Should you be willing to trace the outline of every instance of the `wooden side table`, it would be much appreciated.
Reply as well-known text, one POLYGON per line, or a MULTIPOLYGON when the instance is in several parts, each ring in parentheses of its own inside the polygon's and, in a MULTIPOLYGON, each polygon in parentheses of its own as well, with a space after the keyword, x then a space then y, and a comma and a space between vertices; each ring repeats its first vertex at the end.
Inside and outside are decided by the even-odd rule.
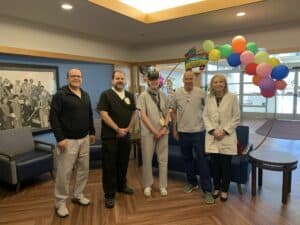
POLYGON ((252 164, 252 186, 251 188, 252 192, 252 196, 256 196, 256 173, 258 167, 258 184, 260 188, 262 186, 263 178, 263 169, 275 171, 283 171, 282 192, 282 203, 285 204, 287 203, 287 197, 291 190, 292 175, 292 171, 297 168, 297 164, 298 162, 296 158, 292 155, 288 153, 276 151, 268 150, 260 149, 262 150, 253 151, 249 153, 249 157, 252 164))

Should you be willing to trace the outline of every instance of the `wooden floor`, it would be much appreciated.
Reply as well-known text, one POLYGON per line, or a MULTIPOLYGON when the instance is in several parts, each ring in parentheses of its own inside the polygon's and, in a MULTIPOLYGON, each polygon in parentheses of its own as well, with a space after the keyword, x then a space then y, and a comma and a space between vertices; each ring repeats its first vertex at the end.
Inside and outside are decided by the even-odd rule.
MULTIPOLYGON (((68 202, 68 208, 70 212, 70 216, 64 219, 58 218, 54 212, 53 182, 47 173, 36 180, 26 183, 17 194, 1 184, 0 189, 0 224, 11 225, 115 225, 151 225, 155 224, 164 225, 248 225, 252 224, 265 225, 285 224, 294 225, 300 224, 300 168, 293 172, 292 188, 287 205, 281 205, 281 196, 282 174, 278 172, 265 172, 263 188, 257 192, 257 197, 251 198, 250 184, 244 186, 244 195, 239 195, 235 184, 231 183, 229 200, 225 203, 218 201, 213 205, 205 205, 202 194, 199 190, 189 194, 183 193, 184 175, 171 173, 169 177, 168 197, 160 197, 156 182, 153 197, 145 198, 142 191, 141 169, 137 165, 136 160, 131 159, 128 174, 128 182, 135 190, 135 195, 129 196, 120 194, 116 195, 116 205, 114 209, 106 209, 104 205, 100 170, 91 170, 89 180, 86 190, 86 195, 93 201, 89 207, 81 207, 68 202)), ((290 152, 300 160, 300 141, 281 140, 268 138, 263 146, 276 150, 290 152)), ((251 139, 255 146, 260 142, 263 137, 256 135, 254 131, 263 121, 243 122, 251 126, 251 139)))

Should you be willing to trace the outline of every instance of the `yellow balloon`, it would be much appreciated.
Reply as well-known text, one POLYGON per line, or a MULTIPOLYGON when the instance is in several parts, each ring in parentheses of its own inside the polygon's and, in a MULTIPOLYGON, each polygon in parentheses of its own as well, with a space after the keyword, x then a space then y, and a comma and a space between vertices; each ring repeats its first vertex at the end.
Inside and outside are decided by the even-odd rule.
POLYGON ((264 51, 259 51, 261 52, 256 53, 255 58, 254 60, 256 64, 259 64, 264 62, 268 62, 269 58, 269 54, 268 53, 264 51))
POLYGON ((275 67, 280 64, 280 62, 277 58, 273 57, 271 57, 270 59, 269 57, 268 63, 272 65, 272 67, 275 67))
POLYGON ((214 61, 218 61, 219 60, 221 56, 221 52, 217 49, 212 49, 209 53, 209 60, 214 61))
POLYGON ((205 52, 210 52, 213 48, 214 50, 215 45, 213 41, 211 40, 205 40, 202 45, 203 48, 205 52))

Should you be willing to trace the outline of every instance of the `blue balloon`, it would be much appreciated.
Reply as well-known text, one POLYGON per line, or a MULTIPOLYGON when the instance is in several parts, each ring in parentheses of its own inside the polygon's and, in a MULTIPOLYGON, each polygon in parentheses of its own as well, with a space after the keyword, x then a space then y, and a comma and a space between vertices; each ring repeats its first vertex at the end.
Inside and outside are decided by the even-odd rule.
POLYGON ((232 53, 227 59, 228 64, 233 67, 239 66, 241 63, 240 58, 240 54, 238 53, 232 53))
POLYGON ((289 70, 287 66, 281 64, 277 66, 272 69, 271 77, 274 79, 279 80, 281 80, 288 76, 289 70))

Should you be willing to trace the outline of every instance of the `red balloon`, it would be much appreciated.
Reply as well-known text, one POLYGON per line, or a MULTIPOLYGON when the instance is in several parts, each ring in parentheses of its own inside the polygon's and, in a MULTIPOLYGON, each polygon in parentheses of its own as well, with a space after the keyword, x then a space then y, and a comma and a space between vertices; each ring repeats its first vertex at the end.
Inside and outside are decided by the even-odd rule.
POLYGON ((283 80, 279 80, 275 81, 275 88, 279 90, 284 90, 287 85, 287 83, 283 80))
POLYGON ((274 96, 276 91, 275 89, 271 90, 261 90, 261 95, 267 98, 270 98, 274 96))
POLYGON ((252 75, 256 74, 256 70, 257 64, 255 63, 249 63, 245 68, 245 72, 250 75, 252 75))

